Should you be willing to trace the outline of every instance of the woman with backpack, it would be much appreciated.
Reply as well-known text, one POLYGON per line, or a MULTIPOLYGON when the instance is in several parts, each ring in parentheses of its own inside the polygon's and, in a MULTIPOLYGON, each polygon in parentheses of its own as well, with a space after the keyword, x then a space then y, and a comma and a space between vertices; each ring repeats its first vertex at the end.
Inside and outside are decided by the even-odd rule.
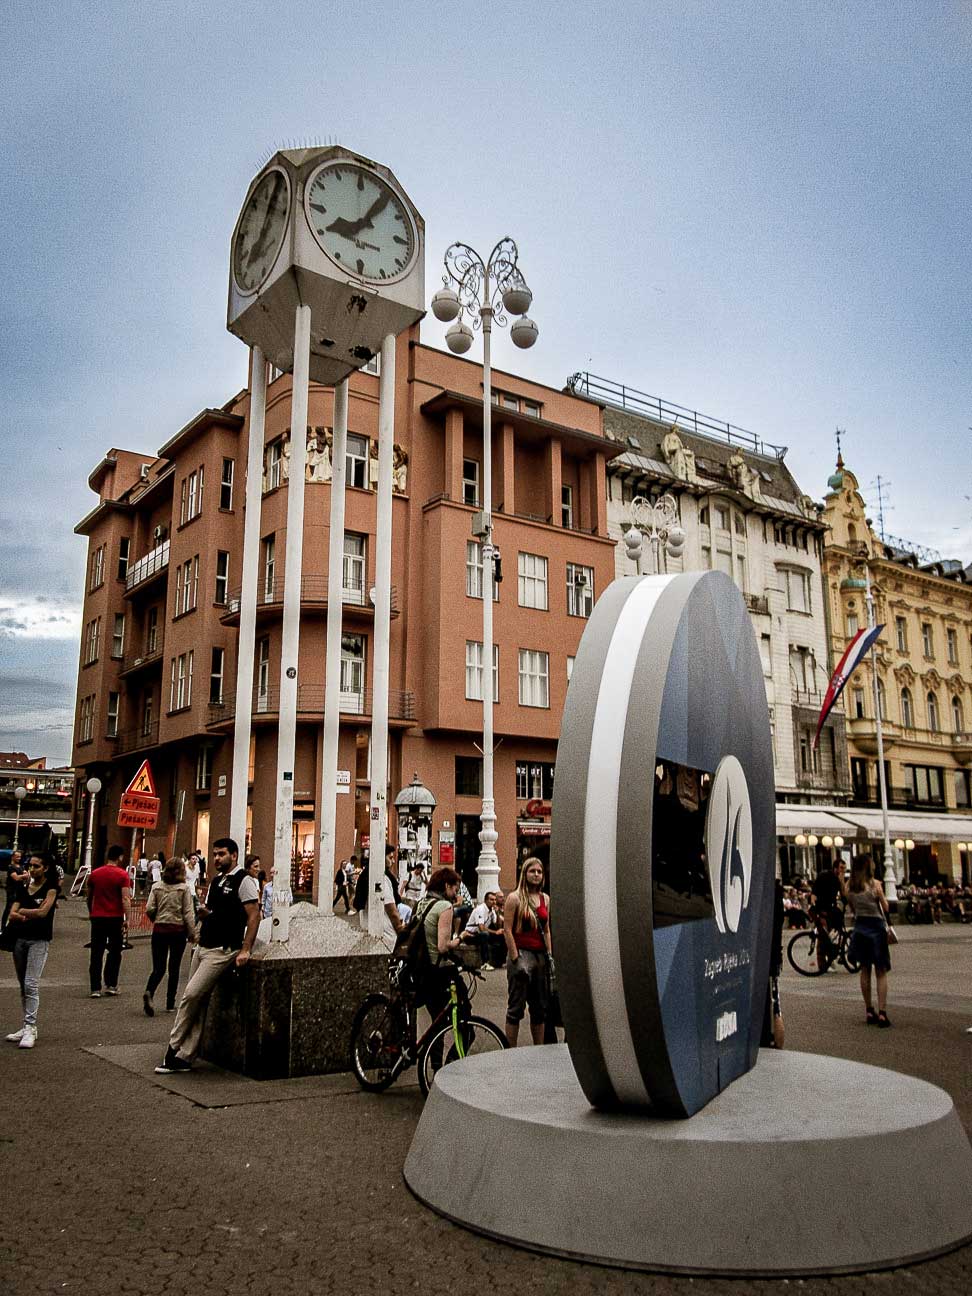
POLYGON ((448 1000, 450 981, 455 977, 455 965, 448 962, 442 964, 443 957, 460 946, 460 938, 453 934, 455 910, 454 906, 459 893, 460 877, 456 870, 450 867, 441 867, 434 871, 429 881, 425 895, 416 908, 416 918, 422 922, 429 963, 424 975, 419 995, 434 1018, 448 1000))
POLYGON ((548 1005, 548 962, 551 952, 549 928, 550 899, 543 889, 544 870, 542 862, 536 857, 530 857, 523 861, 518 887, 509 893, 504 905, 504 932, 508 955, 507 967, 508 1001, 506 1020, 506 1034, 510 1047, 516 1047, 520 1023, 528 1006, 532 1041, 536 1045, 544 1044, 544 1026, 548 1005))

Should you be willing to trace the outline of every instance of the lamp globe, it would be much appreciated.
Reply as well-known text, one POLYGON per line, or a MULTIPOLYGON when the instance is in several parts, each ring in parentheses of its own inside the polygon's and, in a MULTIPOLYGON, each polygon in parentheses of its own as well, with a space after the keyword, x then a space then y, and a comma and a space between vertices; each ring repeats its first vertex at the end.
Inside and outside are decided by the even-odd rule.
POLYGON ((512 315, 525 315, 533 300, 531 291, 525 282, 513 283, 502 292, 502 299, 505 310, 512 315))
POLYGON ((518 348, 527 349, 533 346, 539 336, 539 330, 535 322, 525 315, 511 326, 510 333, 513 342, 518 348))
POLYGON ((434 294, 431 303, 432 312, 437 319, 443 322, 450 322, 458 316, 461 306, 458 296, 455 291, 449 288, 442 288, 434 294))
POLYGON ((462 321, 458 321, 446 332, 446 342, 450 350, 456 354, 465 354, 471 347, 473 340, 473 330, 462 321))

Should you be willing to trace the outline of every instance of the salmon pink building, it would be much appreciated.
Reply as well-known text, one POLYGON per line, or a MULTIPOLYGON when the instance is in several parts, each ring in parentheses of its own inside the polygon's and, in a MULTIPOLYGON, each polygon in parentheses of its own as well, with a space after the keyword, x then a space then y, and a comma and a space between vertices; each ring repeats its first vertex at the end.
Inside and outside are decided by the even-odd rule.
MULTIPOLYGON (((182 852, 207 843, 229 829, 249 404, 245 390, 221 407, 203 410, 154 454, 111 448, 88 479, 99 501, 75 529, 89 543, 73 759, 79 774, 74 826, 82 825, 85 780, 101 779, 95 852, 129 834, 116 826, 119 798, 141 762, 148 758, 161 801, 158 829, 138 836, 138 849, 182 852)), ((421 344, 417 326, 399 338, 397 356, 390 669, 389 804, 416 773, 437 800, 431 843, 433 863, 454 861, 474 891, 482 790, 482 557, 472 526, 483 501, 482 368, 421 344)), ((512 885, 517 860, 532 852, 546 857, 556 742, 572 661, 595 599, 615 575, 614 541, 608 535, 606 465, 622 448, 604 436, 599 405, 512 374, 493 371, 492 504, 502 571, 494 613, 495 787, 501 883, 512 885)), ((363 370, 350 379, 343 588, 327 588, 333 389, 310 385, 307 440, 293 833, 294 879, 306 890, 317 865, 327 617, 342 617, 337 823, 338 858, 367 849, 372 780, 371 733, 378 413, 378 376, 363 370)), ((280 653, 291 428, 291 376, 271 375, 266 414, 248 796, 248 848, 272 859, 280 653)))

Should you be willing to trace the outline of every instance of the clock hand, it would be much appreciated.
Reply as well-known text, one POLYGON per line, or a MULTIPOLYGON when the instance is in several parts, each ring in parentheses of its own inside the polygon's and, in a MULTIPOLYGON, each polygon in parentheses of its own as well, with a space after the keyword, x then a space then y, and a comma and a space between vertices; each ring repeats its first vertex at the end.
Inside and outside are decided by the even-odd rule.
POLYGON ((332 232, 350 239, 355 238, 363 229, 373 227, 373 220, 387 205, 390 200, 390 194, 383 193, 378 196, 364 215, 356 220, 350 221, 343 217, 339 217, 326 227, 328 232, 332 232))

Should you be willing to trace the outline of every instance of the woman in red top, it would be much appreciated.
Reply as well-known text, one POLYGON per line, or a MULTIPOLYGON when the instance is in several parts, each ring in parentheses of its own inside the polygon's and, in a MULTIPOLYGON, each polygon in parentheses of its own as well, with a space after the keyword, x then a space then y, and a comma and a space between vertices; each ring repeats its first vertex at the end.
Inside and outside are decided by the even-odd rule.
POLYGON ((550 954, 549 897, 543 890, 543 864, 537 857, 529 857, 523 862, 518 887, 508 895, 504 905, 504 931, 508 954, 507 968, 508 1000, 505 1029, 510 1047, 516 1047, 519 1028, 525 1009, 529 1008, 531 1033, 533 1044, 542 1044, 544 1039, 544 1023, 548 1005, 547 960, 550 954))

